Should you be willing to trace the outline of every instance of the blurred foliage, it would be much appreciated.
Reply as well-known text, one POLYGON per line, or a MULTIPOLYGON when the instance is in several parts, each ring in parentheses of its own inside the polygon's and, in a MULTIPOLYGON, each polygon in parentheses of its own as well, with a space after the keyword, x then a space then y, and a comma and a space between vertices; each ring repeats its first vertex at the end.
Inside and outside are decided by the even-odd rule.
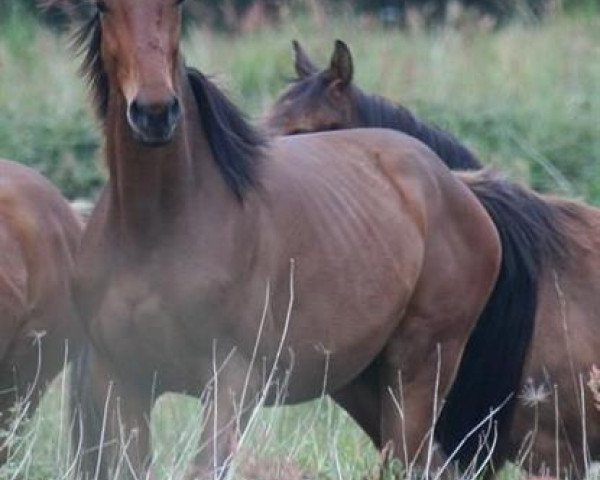
MULTIPOLYGON (((539 188, 579 196, 600 204, 600 131, 598 125, 600 106, 600 15, 574 14, 551 14, 543 24, 533 27, 519 21, 500 30, 467 15, 465 21, 449 23, 434 31, 388 29, 351 13, 339 16, 329 15, 322 19, 309 15, 289 16, 279 26, 262 28, 242 35, 232 35, 208 28, 190 28, 184 47, 188 62, 217 77, 241 107, 257 115, 265 111, 293 74, 290 41, 293 37, 303 41, 318 63, 326 65, 334 38, 347 39, 355 56, 357 81, 364 89, 381 94, 407 106, 428 121, 446 128, 477 152, 485 163, 495 165, 539 188)), ((104 180, 101 158, 101 130, 91 114, 84 81, 76 75, 79 62, 67 49, 68 39, 39 26, 31 17, 12 14, 0 27, 0 155, 32 165, 56 183, 68 197, 94 196, 104 180)))
MULTIPOLYGON (((278 19, 282 8, 297 10, 305 9, 316 2, 322 8, 350 10, 377 15, 384 23, 395 23, 406 26, 407 11, 415 10, 426 16, 430 22, 444 22, 454 5, 470 8, 481 14, 488 15, 500 22, 516 17, 538 18, 557 8, 583 8, 596 11, 600 5, 600 0, 189 0, 185 5, 187 17, 200 23, 232 30, 237 29, 247 15, 255 14, 258 10, 263 15, 278 19)), ((63 27, 70 16, 85 15, 92 8, 93 0, 0 0, 0 20, 15 12, 22 13, 36 14, 48 24, 59 28, 63 27), (45 4, 53 5, 42 12, 38 5, 45 4)))

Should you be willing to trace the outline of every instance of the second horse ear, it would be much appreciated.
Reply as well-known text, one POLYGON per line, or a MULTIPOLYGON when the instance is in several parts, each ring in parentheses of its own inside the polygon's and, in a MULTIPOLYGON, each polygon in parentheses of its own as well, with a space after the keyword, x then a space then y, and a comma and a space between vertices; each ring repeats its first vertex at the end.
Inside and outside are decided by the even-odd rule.
POLYGON ((346 43, 340 40, 336 40, 334 51, 327 74, 331 82, 337 82, 340 86, 345 87, 351 83, 353 79, 353 62, 350 50, 346 43))
POLYGON ((298 41, 293 40, 292 44, 293 46, 295 57, 295 69, 297 74, 300 79, 305 78, 314 74, 317 73, 318 69, 310 59, 298 41))

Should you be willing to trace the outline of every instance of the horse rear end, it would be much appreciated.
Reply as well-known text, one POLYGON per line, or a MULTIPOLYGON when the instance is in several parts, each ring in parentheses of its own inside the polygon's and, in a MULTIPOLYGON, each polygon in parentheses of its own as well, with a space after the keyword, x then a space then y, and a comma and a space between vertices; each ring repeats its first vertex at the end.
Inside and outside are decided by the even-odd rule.
POLYGON ((580 202, 552 197, 541 197, 555 211, 568 248, 564 260, 546 269, 541 276, 538 309, 530 353, 524 367, 522 389, 510 435, 509 449, 519 453, 517 460, 528 466, 534 474, 548 473, 573 478, 585 478, 589 473, 591 463, 600 461, 600 413, 594 406, 593 367, 600 365, 600 323, 598 315, 600 300, 598 287, 600 283, 600 210, 580 202))
MULTIPOLYGON (((320 264, 329 263, 319 277, 338 272, 317 288, 315 281, 303 281, 300 272, 296 277, 296 298, 309 297, 314 306, 316 293, 328 292, 330 298, 343 297, 344 302, 334 303, 335 311, 319 318, 335 318, 340 312, 340 305, 348 307, 335 337, 357 335, 351 357, 338 362, 346 367, 363 356, 371 360, 357 369, 360 373, 349 383, 339 388, 327 378, 333 397, 362 427, 377 447, 394 446, 391 450, 409 464, 413 461, 425 466, 430 449, 421 447, 440 407, 433 398, 443 399, 453 381, 465 344, 494 287, 501 259, 499 238, 491 219, 466 185, 455 178, 428 148, 412 138, 390 130, 359 129, 342 132, 331 132, 277 139, 278 155, 286 160, 275 167, 288 173, 271 182, 287 192, 302 190, 312 194, 280 195, 279 202, 271 202, 291 224, 306 215, 302 225, 318 224, 318 234, 311 234, 310 252, 288 254, 306 269, 307 255, 317 251, 319 236, 325 236, 333 253, 331 258, 324 254, 320 256, 320 264), (387 316, 376 309, 393 299, 397 312, 383 330, 376 321, 387 316), (360 313, 367 301, 359 299, 355 292, 365 293, 374 284, 377 290, 371 294, 377 304, 360 313), (350 224, 348 218, 368 218, 366 233, 361 237, 359 225, 350 224), (391 265, 398 265, 401 281, 392 275, 384 281, 381 274, 391 265), (343 281, 349 298, 344 293, 330 294, 335 281, 343 281), (290 197, 296 202, 298 197, 308 198, 303 208, 293 208, 287 202, 290 197), (401 396, 404 401, 402 419, 394 402, 401 396), (373 331, 391 331, 390 336, 377 338, 373 331), (374 341, 381 342, 374 355, 369 353, 374 341), (328 222, 321 225, 313 212, 317 212, 328 222), (321 190, 311 184, 326 184, 332 187, 321 190), (326 233, 344 227, 345 234, 326 233), (418 263, 416 280, 409 274, 418 263), (312 291, 302 292, 303 285, 312 291)), ((330 336, 314 327, 302 334, 325 338, 330 336)), ((296 373, 301 362, 295 356, 296 373)))
MULTIPOLYGON (((10 422, 10 411, 19 400, 32 413, 44 387, 62 368, 69 354, 75 350, 80 338, 80 331, 75 318, 71 294, 70 277, 74 256, 81 234, 80 223, 62 195, 36 172, 10 161, 0 160, 0 430, 10 422)), ((0 440, 0 466, 6 459, 6 449, 0 440)))

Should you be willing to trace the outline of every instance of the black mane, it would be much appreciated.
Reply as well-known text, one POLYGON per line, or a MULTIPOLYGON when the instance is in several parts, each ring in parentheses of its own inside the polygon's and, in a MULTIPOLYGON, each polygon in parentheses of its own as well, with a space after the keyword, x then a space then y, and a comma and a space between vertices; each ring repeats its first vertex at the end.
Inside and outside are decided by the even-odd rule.
POLYGON ((476 170, 482 168, 482 164, 472 153, 450 134, 434 127, 429 126, 419 120, 407 109, 401 106, 393 104, 380 96, 366 94, 355 88, 356 107, 360 126, 387 128, 401 131, 421 141, 434 151, 450 169, 461 170, 476 170))
POLYGON ((260 131, 250 124, 242 113, 226 96, 222 91, 199 71, 189 67, 185 70, 197 103, 203 127, 214 158, 225 180, 234 193, 241 199, 246 189, 255 184, 258 164, 262 158, 264 149, 267 144, 266 138, 260 131))
POLYGON ((74 48, 77 54, 82 57, 82 61, 79 72, 87 80, 91 93, 94 106, 96 113, 101 120, 105 119, 107 113, 109 93, 110 90, 108 78, 105 72, 100 53, 101 41, 102 36, 100 18, 99 14, 96 12, 87 19, 82 21, 81 25, 76 31, 73 40, 74 48))
MULTIPOLYGON (((186 68, 187 77, 195 97, 205 133, 216 163, 227 184, 238 198, 242 199, 247 188, 255 184, 256 178, 256 167, 262 157, 264 148, 267 144, 266 137, 258 130, 250 124, 238 108, 209 80, 196 69, 186 68)), ((100 52, 102 31, 99 14, 95 13, 83 22, 74 35, 74 49, 83 58, 79 73, 88 81, 95 110, 100 119, 104 121, 107 114, 110 89, 109 80, 105 71, 100 52)))

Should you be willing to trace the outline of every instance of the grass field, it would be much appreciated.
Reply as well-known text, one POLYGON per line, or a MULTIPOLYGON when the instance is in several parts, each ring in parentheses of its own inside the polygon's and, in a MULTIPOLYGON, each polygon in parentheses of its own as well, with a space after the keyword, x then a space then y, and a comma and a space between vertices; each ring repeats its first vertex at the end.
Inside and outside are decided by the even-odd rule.
MULTIPOLYGON (((354 52, 358 83, 367 90, 383 94, 418 112, 425 119, 448 129, 479 153, 484 163, 495 166, 539 188, 600 203, 600 16, 555 16, 538 26, 515 25, 495 33, 473 21, 458 29, 445 27, 434 33, 368 29, 353 18, 330 19, 324 28, 317 28, 310 18, 291 20, 281 27, 237 38, 208 31, 191 31, 185 47, 188 62, 215 76, 250 114, 259 118, 292 73, 290 40, 297 37, 320 62, 326 62, 335 38, 346 39, 354 52)), ((100 137, 86 100, 84 83, 76 74, 77 62, 67 48, 67 39, 40 29, 30 20, 14 17, 3 22, 0 32, 0 155, 33 165, 52 179, 70 197, 94 197, 104 179, 99 154, 100 137)), ((245 469, 238 478, 301 478, 301 472, 309 472, 309 478, 336 479, 360 478, 377 468, 378 455, 348 418, 325 399, 307 406, 262 411, 249 439, 245 469)), ((41 405, 39 412, 18 435, 10 463, 0 470, 0 479, 44 479, 67 478, 69 468, 64 420, 64 385, 59 378, 41 405)), ((156 445, 160 478, 177 478, 183 460, 192 453, 200 412, 196 402, 170 396, 162 402, 152 425, 159 439, 156 445)))
MULTIPOLYGON (((364 478, 379 471, 379 456, 367 439, 348 417, 329 400, 325 398, 308 405, 261 410, 240 449, 234 478, 253 480, 350 479, 364 478)), ((65 417, 66 386, 60 376, 45 397, 38 413, 29 421, 24 423, 13 443, 13 450, 10 462, 0 469, 0 478, 26 480, 70 479, 73 471, 65 417)), ((196 400, 170 394, 159 401, 153 419, 156 458, 153 470, 159 479, 180 479, 184 471, 186 463, 195 452, 202 422, 201 408, 196 400)))

